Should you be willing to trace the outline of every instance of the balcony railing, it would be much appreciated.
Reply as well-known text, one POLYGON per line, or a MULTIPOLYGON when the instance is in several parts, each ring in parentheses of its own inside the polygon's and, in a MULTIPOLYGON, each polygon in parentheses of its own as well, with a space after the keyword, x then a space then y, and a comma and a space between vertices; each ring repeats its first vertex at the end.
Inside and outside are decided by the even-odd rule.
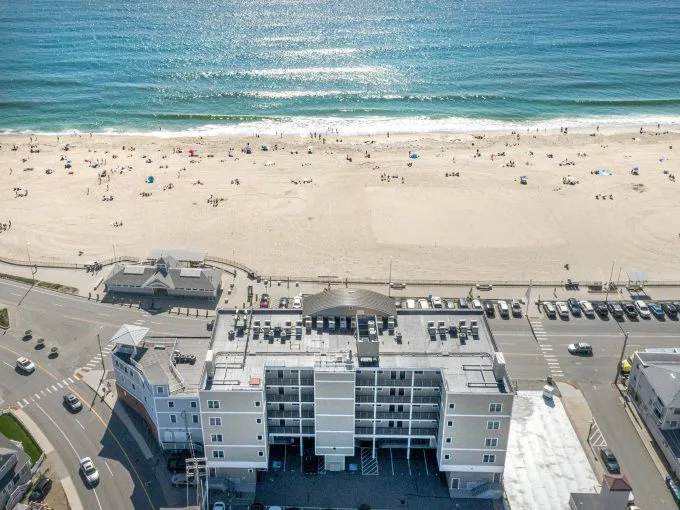
POLYGON ((436 438, 437 434, 437 429, 435 428, 430 429, 424 428, 411 428, 410 434, 408 428, 400 428, 378 427, 375 430, 375 434, 372 427, 355 427, 355 435, 372 436, 409 436, 429 437, 436 438))
POLYGON ((299 435, 300 433, 305 434, 314 434, 314 426, 305 426, 301 427, 295 426, 268 426, 268 434, 283 435, 299 435))
POLYGON ((302 394, 301 396, 296 393, 292 394, 285 394, 267 393, 266 398, 268 402, 314 402, 314 394, 302 394))
POLYGON ((267 411, 267 417, 270 418, 314 418, 314 413, 310 411, 288 410, 282 410, 275 409, 267 411))

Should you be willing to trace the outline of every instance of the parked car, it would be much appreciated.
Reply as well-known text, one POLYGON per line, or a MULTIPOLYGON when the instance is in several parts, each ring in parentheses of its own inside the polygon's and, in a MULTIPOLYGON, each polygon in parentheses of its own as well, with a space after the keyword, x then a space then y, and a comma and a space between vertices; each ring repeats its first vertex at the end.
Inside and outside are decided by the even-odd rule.
POLYGON ((477 310, 482 310, 482 304, 480 300, 476 299, 475 298, 472 302, 472 309, 477 310))
POLYGON ((600 449, 600 456, 602 460, 603 464, 609 473, 618 474, 620 473, 620 467, 618 462, 614 454, 610 448, 606 447, 600 449))
POLYGON ((441 308, 443 307, 442 300, 440 297, 436 296, 432 296, 431 301, 433 308, 441 308))
POLYGON ((621 305, 623 308, 625 313, 629 320, 634 320, 638 318, 638 314, 636 308, 632 302, 622 302, 621 305))
POLYGON ((588 317, 594 317, 595 312, 593 307, 590 301, 586 300, 583 300, 579 302, 579 303, 583 312, 583 314, 587 316, 588 317))
POLYGON ((584 355, 588 356, 592 355, 592 348, 590 344, 579 342, 580 343, 569 344, 567 348, 569 353, 576 355, 584 355))
POLYGON ((651 313, 649 308, 646 303, 642 300, 636 300, 634 303, 637 311, 640 316, 644 319, 650 319, 651 317, 651 313))
POLYGON ((269 300, 261 299, 259 304, 260 308, 266 309, 269 308, 269 300))
POLYGON ((263 293, 261 296, 261 301, 266 301, 268 304, 270 301, 270 297, 268 293, 263 293))
POLYGON ((491 318, 495 316, 495 309, 492 301, 490 300, 485 300, 483 304, 484 310, 487 316, 491 318))
POLYGON ((468 307, 467 297, 460 297, 458 301, 459 307, 459 308, 463 309, 467 309, 468 307))
POLYGON ((610 302, 609 301, 608 306, 609 311, 614 318, 619 319, 624 317, 624 310, 622 306, 618 303, 616 302, 610 302))
POLYGON ((206 325, 206 329, 209 331, 213 331, 215 322, 214 318, 213 320, 209 321, 206 325))
POLYGON ((506 302, 500 299, 497 303, 498 308, 500 317, 505 318, 509 318, 509 308, 506 302))
POLYGON ((448 300, 445 300, 445 307, 448 309, 453 309, 455 308, 455 304, 454 300, 450 299, 446 299, 448 300))
POLYGON ((666 475, 666 484, 672 494, 673 498, 676 503, 680 503, 680 484, 670 475, 666 475))
POLYGON ((63 395, 63 403, 69 410, 73 412, 79 412, 82 408, 82 404, 80 400, 74 393, 69 392, 63 395))
POLYGON ((419 299, 418 302, 419 308, 424 309, 428 309, 430 308, 429 303, 427 300, 428 299, 419 299))
POLYGON ((296 296, 293 300, 293 309, 298 309, 302 308, 302 297, 300 296, 296 296))
POLYGON ((91 485, 95 485, 99 480, 99 474, 92 461, 88 456, 84 458, 80 459, 79 463, 80 467, 80 471, 86 479, 87 483, 91 485))
POLYGON ((287 309, 289 305, 289 301, 287 297, 281 297, 279 301, 279 308, 283 309, 287 309))
POLYGON ((543 305, 544 310, 547 316, 552 319, 556 318, 556 309, 552 302, 544 302, 543 305))
POLYGON ((46 477, 42 477, 36 484, 30 494, 28 500, 30 502, 37 502, 42 501, 49 492, 52 486, 52 480, 46 477))
POLYGON ((178 473, 171 476, 171 482, 172 486, 176 487, 193 486, 197 485, 196 477, 194 476, 188 477, 186 473, 178 473))
POLYGON ((303 474, 308 475, 318 475, 318 459, 313 448, 308 448, 304 450, 303 460, 302 462, 303 474))
POLYGON ((678 311, 675 305, 671 303, 665 303, 661 305, 664 311, 668 317, 672 320, 676 320, 678 316, 678 311))
POLYGON ((657 303, 649 303, 648 305, 649 309, 653 315, 658 319, 656 320, 665 320, 665 314, 661 306, 657 303))
POLYGON ((173 455, 168 458, 167 463, 167 469, 172 472, 185 472, 186 468, 186 457, 179 455, 173 455))
POLYGON ((592 303, 596 313, 603 319, 608 317, 609 311, 606 303, 602 301, 595 301, 592 303))
POLYGON ((21 371, 28 374, 35 372, 35 365, 28 359, 24 357, 19 357, 16 362, 16 367, 21 371))
MULTIPOLYGON (((406 302, 406 308, 409 309, 415 309, 416 307, 416 301, 413 299, 407 299, 406 302)), ((295 304, 294 303, 293 308, 295 308, 295 304)))
POLYGON ((522 307, 520 303, 516 300, 513 300, 511 306, 512 311, 512 315, 515 317, 521 318, 522 316, 522 307))
POLYGON ((224 502, 218 501, 220 502, 215 502, 213 505, 213 510, 226 510, 226 507, 224 502))
POLYGON ((569 319, 569 309, 565 302, 556 302, 555 305, 556 311, 557 309, 557 314, 563 319, 569 319))
POLYGON ((580 317, 581 315, 581 310, 579 302, 574 298, 570 298, 567 300, 567 304, 572 314, 576 317, 580 317))

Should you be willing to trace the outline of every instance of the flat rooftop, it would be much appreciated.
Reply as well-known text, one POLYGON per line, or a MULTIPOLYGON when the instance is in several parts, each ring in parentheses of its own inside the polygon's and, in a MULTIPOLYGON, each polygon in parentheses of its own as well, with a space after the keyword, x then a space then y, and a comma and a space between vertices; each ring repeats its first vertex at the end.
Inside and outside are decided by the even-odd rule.
POLYGON ((258 309, 251 311, 220 310, 214 326, 211 348, 214 352, 215 372, 211 386, 259 387, 264 374, 264 367, 324 367, 329 370, 354 370, 366 367, 440 369, 450 391, 496 393, 500 391, 509 391, 507 377, 504 384, 498 384, 491 370, 492 358, 495 349, 492 335, 481 313, 448 309, 405 311, 397 312, 394 334, 385 329, 378 327, 379 359, 377 363, 360 363, 357 359, 357 341, 352 330, 329 329, 327 321, 322 330, 314 326, 309 331, 305 326, 305 319, 301 311, 258 309), (478 333, 462 338, 459 332, 452 334, 451 325, 459 330, 463 320, 469 329, 472 321, 477 321, 478 333), (273 336, 256 331, 257 320, 261 328, 266 325, 274 332, 273 336), (302 323, 302 335, 296 335, 296 323, 302 323), (287 326, 291 328, 291 336, 285 334, 287 326), (244 327, 239 333, 238 325, 244 327))

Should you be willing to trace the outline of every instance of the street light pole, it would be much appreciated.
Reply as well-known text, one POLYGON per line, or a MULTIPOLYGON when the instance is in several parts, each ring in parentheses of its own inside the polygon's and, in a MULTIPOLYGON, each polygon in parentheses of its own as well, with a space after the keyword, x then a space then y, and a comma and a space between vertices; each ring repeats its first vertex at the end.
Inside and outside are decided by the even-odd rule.
POLYGON ((388 291, 388 297, 391 297, 391 291, 392 271, 392 256, 390 256, 389 271, 388 291))
POLYGON ((614 267, 616 262, 615 258, 612 263, 609 279, 607 283, 606 293, 605 302, 606 304, 608 301, 608 296, 611 285, 613 274, 614 267))

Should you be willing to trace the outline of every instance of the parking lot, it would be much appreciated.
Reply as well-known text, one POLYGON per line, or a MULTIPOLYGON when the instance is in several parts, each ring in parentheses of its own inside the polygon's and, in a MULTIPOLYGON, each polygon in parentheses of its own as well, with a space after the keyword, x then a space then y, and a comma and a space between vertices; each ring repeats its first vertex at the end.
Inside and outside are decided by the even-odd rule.
POLYGON ((372 458, 370 449, 357 448, 354 456, 347 458, 345 471, 339 472, 320 471, 315 475, 303 475, 302 470, 302 459, 298 446, 273 445, 270 449, 270 471, 261 473, 258 487, 257 500, 265 504, 274 504, 292 506, 301 506, 312 501, 316 507, 355 508, 364 503, 375 509, 405 508, 422 510, 434 508, 470 510, 491 510, 492 502, 484 500, 450 500, 444 479, 438 472, 434 450, 424 449, 412 449, 410 459, 406 459, 406 450, 401 448, 388 448, 378 449, 376 459, 372 458))

